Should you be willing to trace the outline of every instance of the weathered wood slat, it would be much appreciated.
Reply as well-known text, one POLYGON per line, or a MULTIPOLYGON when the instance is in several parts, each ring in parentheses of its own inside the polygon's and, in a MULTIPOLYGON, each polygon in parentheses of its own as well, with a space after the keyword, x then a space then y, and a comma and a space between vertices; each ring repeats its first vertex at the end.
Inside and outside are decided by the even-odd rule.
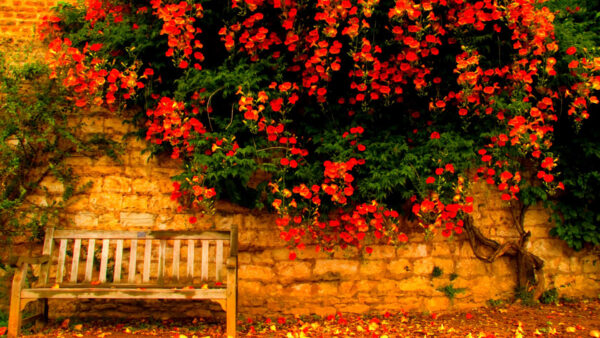
POLYGON ((151 239, 167 239, 171 240, 178 239, 209 240, 216 240, 220 239, 224 240, 228 240, 230 236, 229 231, 189 231, 155 231, 145 232, 123 231, 106 231, 92 230, 88 231, 84 230, 54 230, 54 238, 59 239, 73 239, 77 238, 84 239, 136 239, 140 240, 151 239))
POLYGON ((121 279, 122 260, 123 250, 123 240, 119 238, 116 242, 115 257, 115 261, 113 277, 113 281, 118 283, 121 279))
POLYGON ((191 280, 193 279, 194 271, 194 240, 188 240, 188 245, 187 266, 187 278, 191 280))
MULTIPOLYGON (((52 255, 52 251, 54 240, 54 234, 55 228, 46 228, 45 233, 45 237, 42 255, 48 255, 51 259, 52 255)), ((48 280, 51 262, 51 260, 41 266, 40 276, 40 280, 42 285, 48 285, 48 280)))
POLYGON ((67 244, 67 239, 62 239, 60 242, 59 251, 57 271, 56 282, 58 283, 62 283, 65 270, 65 263, 67 244))
POLYGON ((81 244, 81 239, 76 239, 74 240, 73 249, 73 253, 71 269, 70 278, 70 282, 76 282, 78 277, 78 272, 80 256, 81 244))
POLYGON ((150 274, 151 252, 152 242, 150 239, 146 239, 145 244, 144 260, 143 269, 143 273, 142 278, 143 282, 148 282, 150 278, 150 274))
POLYGON ((130 283, 134 283, 135 281, 136 272, 137 266, 137 240, 133 239, 135 240, 131 240, 130 247, 129 265, 128 278, 128 282, 130 283))
POLYGON ((167 241, 165 240, 160 240, 159 244, 159 248, 158 269, 158 279, 159 283, 163 283, 164 281, 165 269, 166 251, 167 241))
POLYGON ((172 273, 172 278, 175 280, 179 280, 179 269, 180 259, 181 241, 179 240, 175 240, 173 244, 173 252, 172 273))
POLYGON ((222 279, 221 272, 223 264, 223 241, 221 240, 217 240, 216 243, 215 264, 215 277, 216 281, 221 281, 222 279))
POLYGON ((203 281, 208 279, 208 274, 209 254, 209 241, 205 240, 201 241, 202 245, 201 264, 201 280, 204 280, 203 281))
POLYGON ((102 242, 101 261, 100 266, 99 281, 103 283, 106 282, 107 269, 108 261, 109 250, 110 240, 108 239, 103 239, 102 242))
POLYGON ((56 299, 60 298, 64 299, 91 298, 128 299, 222 299, 226 298, 226 289, 168 289, 160 288, 142 289, 138 288, 126 289, 112 289, 108 288, 104 289, 100 288, 96 289, 66 288, 55 289, 41 288, 36 288, 32 289, 25 289, 21 291, 21 299, 42 298, 56 299))
POLYGON ((91 282, 92 278, 93 267, 94 253, 95 245, 95 241, 94 239, 90 239, 88 243, 87 257, 86 262, 85 274, 84 281, 89 282, 91 282))

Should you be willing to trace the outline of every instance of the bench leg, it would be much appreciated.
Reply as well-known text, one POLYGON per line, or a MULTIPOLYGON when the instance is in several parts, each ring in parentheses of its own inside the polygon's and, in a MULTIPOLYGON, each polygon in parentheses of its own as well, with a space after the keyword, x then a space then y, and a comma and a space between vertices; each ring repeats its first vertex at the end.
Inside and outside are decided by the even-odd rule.
POLYGON ((227 287, 226 300, 227 304, 226 315, 226 333, 227 337, 236 337, 237 331, 237 269, 232 269, 228 268, 227 279, 227 287))
POLYGON ((19 333, 21 324, 21 310, 22 306, 21 295, 21 291, 24 285, 25 279, 27 272, 28 264, 23 264, 16 272, 13 279, 11 290, 11 296, 9 312, 8 330, 7 337, 17 337, 19 333))

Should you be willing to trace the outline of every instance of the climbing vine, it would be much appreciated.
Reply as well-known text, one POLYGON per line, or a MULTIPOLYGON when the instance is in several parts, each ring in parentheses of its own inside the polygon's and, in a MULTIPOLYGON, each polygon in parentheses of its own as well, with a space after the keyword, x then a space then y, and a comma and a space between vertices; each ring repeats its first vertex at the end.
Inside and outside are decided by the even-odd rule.
MULTIPOLYGON (((483 237, 471 221, 474 199, 469 194, 469 183, 482 179, 497 189, 505 203, 519 207, 565 194, 565 185, 561 180, 561 158, 555 144, 555 128, 568 125, 579 131, 590 117, 590 106, 599 102, 595 95, 600 87, 600 58, 578 41, 569 46, 556 39, 555 17, 572 14, 567 9, 545 6, 544 1, 400 0, 233 0, 229 1, 87 0, 77 6, 61 4, 40 31, 48 44, 48 61, 53 77, 64 79, 63 84, 72 91, 75 106, 100 105, 137 112, 132 118, 154 153, 166 152, 182 164, 182 172, 174 178, 172 198, 198 214, 213 211, 215 198, 228 199, 248 207, 263 207, 276 212, 280 237, 291 245, 290 259, 310 241, 321 250, 352 246, 370 254, 373 240, 398 245, 408 241, 413 230, 402 221, 406 216, 427 233, 449 237, 467 233, 477 253, 478 244, 488 246, 495 253, 482 259, 491 260, 509 253, 522 255, 531 270, 541 270, 539 259, 523 251, 529 234, 523 229, 519 243, 500 244, 483 237)), ((598 244, 597 237, 587 237, 582 241, 598 244)), ((522 218, 515 218, 515 226, 522 228, 522 218)))

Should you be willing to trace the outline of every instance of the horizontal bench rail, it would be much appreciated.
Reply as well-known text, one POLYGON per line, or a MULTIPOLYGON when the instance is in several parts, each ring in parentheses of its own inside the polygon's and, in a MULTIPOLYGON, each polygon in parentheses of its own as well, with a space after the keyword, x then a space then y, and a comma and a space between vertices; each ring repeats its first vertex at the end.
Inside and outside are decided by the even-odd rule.
POLYGON ((226 289, 168 289, 162 288, 146 289, 132 288, 126 289, 120 288, 116 289, 106 288, 89 289, 73 288, 47 289, 49 288, 33 288, 31 289, 24 289, 21 293, 21 298, 73 299, 87 298, 104 299, 226 299, 226 289))
POLYGON ((183 231, 106 231, 80 230, 54 230, 54 239, 74 239, 78 238, 83 239, 168 239, 172 240, 179 239, 202 240, 230 240, 230 233, 226 231, 189 231, 191 232, 183 231))

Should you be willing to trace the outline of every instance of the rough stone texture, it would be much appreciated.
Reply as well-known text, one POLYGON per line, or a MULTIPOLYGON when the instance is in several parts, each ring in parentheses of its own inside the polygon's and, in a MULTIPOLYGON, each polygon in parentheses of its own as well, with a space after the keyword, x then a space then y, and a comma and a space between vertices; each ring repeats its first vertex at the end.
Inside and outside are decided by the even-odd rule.
MULTIPOLYGON (((147 146, 142 140, 128 139, 120 164, 108 157, 93 158, 73 157, 67 162, 83 183, 91 182, 90 188, 73 199, 62 216, 64 228, 153 230, 158 229, 198 230, 226 229, 233 224, 239 225, 239 311, 242 316, 294 314, 331 314, 338 311, 359 313, 371 311, 427 310, 434 311, 482 306, 488 299, 511 298, 516 282, 514 259, 501 258, 491 265, 477 260, 464 236, 456 236, 451 242, 438 238, 428 241, 419 233, 411 233, 411 241, 399 248, 373 243, 373 254, 361 257, 356 250, 336 251, 332 257, 316 250, 310 244, 305 250, 297 251, 297 260, 289 261, 289 249, 279 238, 274 216, 258 213, 221 201, 216 204, 218 213, 200 219, 194 224, 189 223, 190 214, 177 211, 177 203, 171 200, 172 182, 170 178, 178 173, 181 163, 166 157, 150 158, 140 152, 147 146), (439 289, 451 284, 466 289, 451 302, 439 289), (437 279, 431 273, 435 265, 444 271, 437 279), (456 279, 450 280, 451 274, 456 274, 456 279)), ((589 251, 573 252, 564 242, 549 237, 549 213, 540 206, 527 212, 524 221, 526 229, 532 232, 529 249, 545 261, 545 278, 548 287, 556 287, 561 295, 572 297, 596 297, 600 291, 600 266, 597 255, 589 251)), ((78 302, 66 301, 51 301, 51 316, 119 316, 135 317, 160 316, 224 316, 218 305, 210 302, 178 301, 174 312, 171 302, 151 301, 99 301, 83 300, 78 302)), ((497 192, 487 188, 484 183, 477 183, 471 188, 475 199, 474 221, 483 233, 502 243, 515 239, 516 233, 512 225, 512 216, 497 192)), ((3 0, 0 10, 0 38, 27 38, 39 20, 56 1, 30 2, 3 0)), ((100 108, 80 118, 85 123, 84 132, 107 133, 117 141, 132 127, 123 124, 118 116, 100 108)), ((48 191, 30 197, 31 202, 49 203, 62 193, 62 187, 55 181, 47 180, 41 183, 48 191)), ((31 248, 16 245, 7 250, 2 249, 3 254, 26 254, 31 248)), ((42 249, 35 247, 32 252, 39 254, 42 249)), ((188 257, 182 252, 182 260, 188 257)))

